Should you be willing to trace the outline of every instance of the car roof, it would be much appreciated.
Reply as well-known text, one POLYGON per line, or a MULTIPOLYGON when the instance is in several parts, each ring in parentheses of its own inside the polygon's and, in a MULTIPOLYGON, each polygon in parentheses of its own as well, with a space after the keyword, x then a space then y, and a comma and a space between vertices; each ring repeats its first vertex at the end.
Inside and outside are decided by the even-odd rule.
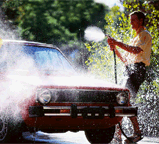
POLYGON ((43 47, 50 48, 54 48, 59 50, 59 48, 58 47, 51 44, 42 43, 38 42, 29 41, 21 40, 14 40, 6 39, 2 39, 2 43, 4 44, 5 43, 11 43, 18 44, 22 44, 26 46, 34 46, 43 47))

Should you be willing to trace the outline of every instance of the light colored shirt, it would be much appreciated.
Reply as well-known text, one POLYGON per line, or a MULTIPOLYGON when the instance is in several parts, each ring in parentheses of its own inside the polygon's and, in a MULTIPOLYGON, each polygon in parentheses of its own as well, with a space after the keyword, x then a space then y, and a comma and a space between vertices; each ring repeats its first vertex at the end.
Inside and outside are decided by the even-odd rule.
POLYGON ((126 57, 127 63, 126 61, 126 65, 128 64, 132 64, 141 62, 145 63, 146 66, 149 66, 150 64, 151 47, 152 43, 152 38, 150 34, 147 30, 145 30, 141 31, 131 42, 130 45, 135 46, 141 47, 140 48, 144 51, 139 52, 141 53, 135 54, 126 52, 125 59, 126 57))

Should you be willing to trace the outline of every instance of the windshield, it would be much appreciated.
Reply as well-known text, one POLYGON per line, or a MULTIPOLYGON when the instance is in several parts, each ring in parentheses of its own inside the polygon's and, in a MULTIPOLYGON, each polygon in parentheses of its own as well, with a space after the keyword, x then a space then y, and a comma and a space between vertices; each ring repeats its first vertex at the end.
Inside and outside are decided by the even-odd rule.
POLYGON ((25 46, 23 47, 23 51, 27 56, 31 56, 34 60, 39 70, 46 71, 54 71, 54 72, 56 71, 61 72, 59 71, 67 72, 65 71, 73 72, 74 70, 72 66, 61 53, 62 52, 60 52, 56 49, 47 48, 41 47, 25 46))
POLYGON ((1 60, 0 58, 1 73, 2 71, 6 71, 10 66, 12 70, 14 68, 16 68, 18 70, 27 70, 31 71, 34 68, 39 69, 37 70, 48 74, 57 73, 59 74, 64 73, 64 74, 68 72, 71 73, 75 73, 75 71, 71 64, 70 64, 61 52, 56 49, 43 47, 29 46, 20 45, 16 44, 5 44, 1 47, 0 52, 1 60))

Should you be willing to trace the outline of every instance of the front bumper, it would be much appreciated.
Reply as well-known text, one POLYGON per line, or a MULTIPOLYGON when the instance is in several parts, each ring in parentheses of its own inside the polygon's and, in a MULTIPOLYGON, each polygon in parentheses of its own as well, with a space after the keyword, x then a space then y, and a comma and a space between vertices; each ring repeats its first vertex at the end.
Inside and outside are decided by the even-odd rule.
POLYGON ((80 117, 80 116, 84 118, 85 119, 103 119, 104 117, 108 117, 112 118, 117 117, 123 117, 125 116, 130 117, 137 116, 137 107, 117 106, 114 107, 113 105, 105 106, 78 106, 75 104, 70 105, 72 106, 30 106, 29 109, 29 117, 37 117, 54 116, 68 116, 74 118, 80 117))

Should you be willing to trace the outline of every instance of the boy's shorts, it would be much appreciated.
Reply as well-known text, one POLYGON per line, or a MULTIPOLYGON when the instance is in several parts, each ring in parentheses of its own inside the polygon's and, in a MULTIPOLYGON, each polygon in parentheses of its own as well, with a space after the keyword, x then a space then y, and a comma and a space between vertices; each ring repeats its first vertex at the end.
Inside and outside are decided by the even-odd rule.
POLYGON ((143 82, 145 80, 146 68, 144 63, 142 62, 138 63, 132 64, 126 66, 126 72, 128 77, 125 87, 127 87, 130 91, 132 100, 133 99, 135 99, 140 86, 143 82))

